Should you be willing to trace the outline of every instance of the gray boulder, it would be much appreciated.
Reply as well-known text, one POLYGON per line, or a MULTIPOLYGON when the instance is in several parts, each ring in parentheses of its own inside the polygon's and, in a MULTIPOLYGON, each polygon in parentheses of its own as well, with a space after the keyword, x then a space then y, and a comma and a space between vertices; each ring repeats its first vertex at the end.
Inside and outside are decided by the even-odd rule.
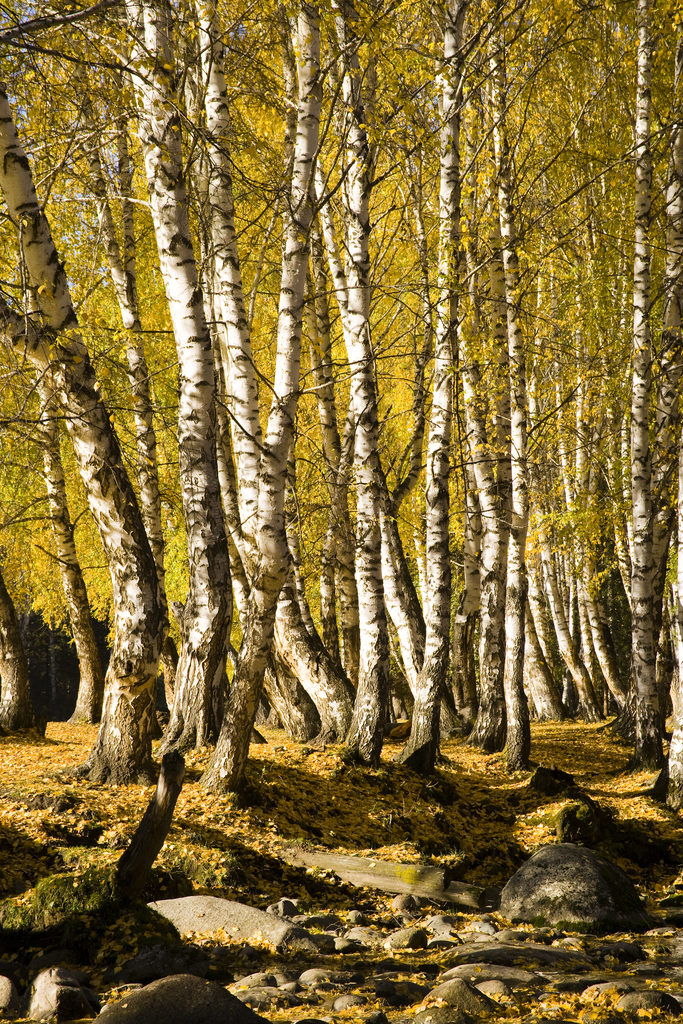
POLYGON ((0 1014, 5 1011, 18 1009, 19 1005, 19 999, 16 987, 11 978, 4 976, 0 976, 0 1014))
POLYGON ((305 930, 272 914, 235 902, 212 896, 190 896, 181 898, 151 902, 148 906, 172 922, 181 935, 188 932, 211 932, 221 928, 234 939, 254 939, 259 937, 273 944, 279 951, 294 950, 317 952, 317 947, 305 930))
POLYGON ((456 979, 465 980, 477 985, 483 982, 493 981, 502 982, 512 989, 540 988, 545 984, 545 979, 537 974, 514 967, 481 963, 474 963, 456 966, 447 971, 440 976, 439 981, 443 982, 456 979))
POLYGON ((508 919, 529 922, 540 920, 556 925, 581 926, 587 930, 642 931, 651 927, 653 923, 645 911, 637 890, 621 869, 612 862, 588 849, 565 843, 540 847, 510 880, 501 893, 500 914, 508 919))
POLYGON ((427 946, 428 938, 427 932, 423 928, 409 927, 394 932, 387 938, 384 944, 386 949, 422 949, 427 946))
POLYGON ((515 966, 523 961, 542 967, 552 967, 557 966, 565 968, 585 966, 589 961, 584 953, 567 949, 528 942, 523 944, 508 944, 492 941, 490 942, 477 942, 468 947, 453 954, 451 962, 462 964, 479 962, 491 964, 515 966))
POLYGON ((675 997, 668 993, 650 989, 650 990, 633 991, 623 995, 616 1004, 616 1009, 634 1013, 641 1009, 648 1010, 659 1010, 678 1017, 682 1011, 681 1005, 675 997))
POLYGON ((68 969, 56 967, 45 970, 38 974, 25 993, 21 1003, 22 1015, 37 1021, 63 1021, 86 1018, 93 1018, 100 1006, 93 994, 83 988, 76 977, 68 969))
POLYGON ((427 1005, 439 1001, 445 1002, 449 1006, 468 1014, 477 1016, 491 1012, 496 1009, 496 1005, 491 999, 468 982, 461 979, 451 979, 433 988, 423 1001, 427 1005))
POLYGON ((265 1019, 257 1014, 233 995, 214 982, 199 979, 192 975, 178 975, 153 982, 149 985, 125 995, 120 1002, 107 1004, 99 1016, 108 1024, 150 1024, 157 1021, 166 1024, 227 1024, 263 1024, 265 1019))

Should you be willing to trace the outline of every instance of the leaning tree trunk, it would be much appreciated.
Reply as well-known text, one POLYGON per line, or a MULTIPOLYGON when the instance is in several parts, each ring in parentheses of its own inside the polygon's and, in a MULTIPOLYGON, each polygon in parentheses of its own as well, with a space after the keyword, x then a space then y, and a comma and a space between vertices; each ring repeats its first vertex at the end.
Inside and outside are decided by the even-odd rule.
POLYGON ((119 784, 153 779, 150 730, 154 717, 156 682, 163 623, 155 564, 139 511, 137 501, 125 469, 108 410, 104 404, 86 348, 81 337, 64 270, 53 243, 48 223, 37 198, 27 158, 17 136, 5 91, 0 91, 0 181, 12 222, 21 235, 26 271, 45 325, 56 341, 49 345, 41 332, 3 306, 4 332, 13 345, 43 373, 65 418, 88 500, 103 545, 112 580, 115 626, 115 638, 108 671, 102 722, 94 749, 80 772, 89 778, 119 784))
POLYGON ((632 665, 636 694, 636 727, 633 766, 640 768, 660 768, 663 761, 661 722, 656 680, 656 638, 653 619, 653 546, 651 453, 649 434, 652 376, 652 354, 650 320, 650 233, 652 164, 650 146, 652 44, 650 33, 650 0, 638 0, 638 50, 635 146, 635 240, 633 310, 633 372, 631 414, 631 493, 633 524, 633 559, 631 581, 632 609, 632 665))
POLYGON ((178 441, 181 489, 189 559, 189 591, 184 606, 176 611, 182 641, 177 669, 172 712, 162 745, 163 751, 203 746, 218 736, 227 686, 225 667, 232 616, 232 596, 227 545, 220 499, 215 438, 215 381, 211 337, 207 327, 190 234, 188 199, 184 180, 181 124, 174 93, 170 10, 164 3, 149 3, 136 8, 142 39, 137 59, 152 53, 155 67, 143 78, 137 79, 139 134, 145 162, 152 215, 160 263, 177 348, 179 368, 178 441))
POLYGON ((0 573, 0 725, 9 730, 31 729, 35 723, 34 712, 30 692, 27 661, 20 633, 14 604, 8 592, 1 571, 0 573))
POLYGON ((370 227, 369 204, 371 184, 369 176, 370 155, 361 90, 362 81, 355 37, 349 17, 336 8, 337 32, 344 62, 342 96, 345 109, 346 177, 343 188, 346 226, 346 278, 348 285, 348 327, 345 338, 348 360, 352 368, 350 387, 356 429, 354 466, 357 490, 356 509, 357 537, 356 560, 361 645, 358 687, 353 716, 346 743, 349 753, 365 764, 375 766, 379 764, 389 700, 389 647, 381 563, 380 500, 383 480, 378 441, 379 431, 370 326, 370 227))
POLYGON ((343 741, 347 733, 353 710, 353 692, 341 669, 337 667, 317 635, 312 636, 305 628, 291 575, 280 594, 275 621, 275 634, 276 648, 281 660, 299 681, 315 705, 321 720, 320 734, 315 741, 322 744, 343 741))
POLYGON ((257 477, 252 483, 258 491, 256 534, 259 562, 253 574, 247 625, 217 747, 203 778, 203 785, 212 790, 235 791, 243 783, 251 732, 271 648, 277 600, 290 566, 284 508, 288 461, 292 444, 299 386, 302 319, 308 260, 308 240, 312 216, 312 181, 318 144, 321 102, 319 21, 317 9, 308 3, 300 9, 297 26, 299 97, 289 205, 283 252, 273 399, 257 477))
POLYGON ((435 357, 432 408, 427 449, 425 497, 426 507, 427 608, 424 662, 417 680, 410 737, 399 759, 414 770, 425 773, 433 771, 438 747, 441 702, 448 668, 451 594, 449 515, 450 442, 453 406, 453 364, 457 305, 455 289, 461 262, 460 215, 460 156, 459 141, 463 59, 461 47, 468 0, 450 0, 445 10, 444 63, 448 70, 441 80, 443 95, 443 122, 440 139, 439 259, 437 320, 435 336, 435 357))
POLYGON ((74 531, 68 507, 64 474, 61 458, 57 411, 48 388, 44 384, 41 388, 44 473, 48 495, 51 523, 62 584, 68 610, 70 624, 79 662, 80 678, 76 706, 70 720, 73 723, 84 721, 92 724, 100 721, 104 692, 104 677, 98 648, 94 633, 87 591, 74 541, 74 531))

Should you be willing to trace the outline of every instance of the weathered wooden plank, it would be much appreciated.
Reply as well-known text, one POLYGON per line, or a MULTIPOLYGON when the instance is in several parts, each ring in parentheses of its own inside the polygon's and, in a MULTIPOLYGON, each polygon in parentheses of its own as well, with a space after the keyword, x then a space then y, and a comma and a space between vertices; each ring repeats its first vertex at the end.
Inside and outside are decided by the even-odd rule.
POLYGON ((449 882, 445 870, 436 866, 413 864, 402 864, 365 858, 310 851, 295 848, 281 851, 282 858, 292 865, 334 871, 342 880, 359 887, 366 886, 397 894, 404 893, 423 897, 430 900, 457 904, 479 909, 485 904, 485 890, 480 887, 460 882, 449 882))

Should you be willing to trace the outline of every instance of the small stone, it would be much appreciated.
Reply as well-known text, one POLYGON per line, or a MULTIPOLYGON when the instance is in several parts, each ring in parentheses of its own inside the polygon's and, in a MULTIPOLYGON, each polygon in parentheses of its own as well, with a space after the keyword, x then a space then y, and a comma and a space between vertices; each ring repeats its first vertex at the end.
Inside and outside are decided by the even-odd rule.
POLYGON ((445 935, 438 935, 428 941, 426 948, 430 950, 435 949, 445 949, 452 948, 461 944, 461 940, 457 935, 449 936, 445 935))
POLYGON ((227 989, 235 994, 239 989, 246 989, 260 987, 277 987, 277 980, 273 974, 261 972, 257 972, 246 976, 238 980, 232 985, 227 989))
POLYGON ((422 949, 426 947, 428 942, 428 935, 424 928, 408 927, 397 931, 390 935, 384 944, 386 949, 422 949))
POLYGON ((375 994, 377 998, 387 998, 396 995, 396 988, 393 982, 387 979, 381 978, 374 981, 375 994))
POLYGON ((426 928, 436 933, 441 932, 450 932, 458 925, 458 919, 449 915, 434 915, 427 920, 424 924, 426 928))
POLYGON ((287 898, 282 898, 277 902, 267 907, 266 912, 281 918, 285 918, 292 919, 297 913, 297 908, 294 902, 287 898))
POLYGON ((367 1005, 367 999, 363 996, 357 994, 347 993, 340 996, 335 999, 332 1007, 334 1011, 340 1011, 349 1009, 356 1007, 367 1005))
POLYGON ((396 1001, 395 1005, 409 1005, 422 1001, 429 993, 429 988, 412 981, 397 981, 395 984, 395 992, 393 997, 396 1001))
POLYGON ((31 1019, 72 1020, 95 1016, 95 1011, 82 987, 68 969, 57 967, 45 970, 38 974, 25 994, 22 1001, 22 1012, 31 1019))
POLYGON ((603 996, 608 995, 612 996, 613 1000, 633 990, 631 986, 626 982, 614 980, 588 986, 580 995, 581 1002, 586 1002, 595 1000, 603 996))
POLYGON ((312 939, 319 951, 324 954, 332 954, 336 951, 335 939, 334 937, 325 933, 321 933, 310 936, 312 939))
POLYGON ((358 952, 363 947, 355 941, 343 936, 334 937, 334 951, 344 955, 358 952))
POLYGON ((682 1007, 678 1000, 668 993, 650 989, 649 990, 633 991, 622 996, 616 1004, 616 1009, 631 1012, 635 1012, 641 1009, 650 1010, 661 1010, 676 1016, 681 1015, 682 1007))
POLYGON ((496 934, 498 930, 497 925, 485 920, 476 920, 471 922, 469 927, 471 931, 475 931, 488 936, 496 934))
POLYGON ((336 986, 355 983, 359 984, 363 982, 363 976, 355 972, 343 971, 327 970, 320 968, 313 968, 303 972, 299 977, 299 984, 306 988, 315 988, 321 983, 330 983, 336 986))
POLYGON ((294 994, 277 987, 261 987, 235 992, 235 996, 244 1004, 255 1010, 268 1009, 272 1005, 287 1007, 296 1007, 304 1004, 304 1000, 294 994))
POLYGON ((386 937, 385 933, 379 931, 368 927, 364 927, 356 926, 347 931, 344 936, 347 939, 364 945, 379 946, 383 945, 386 937))
POLYGON ((0 1012, 8 1010, 13 1010, 19 1008, 19 997, 15 986, 12 980, 8 977, 0 976, 0 1012))
POLYGON ((490 997, 497 996, 508 996, 512 995, 512 991, 509 986, 502 981, 498 980, 482 981, 474 986, 485 995, 490 997))
POLYGON ((358 926, 362 926, 366 923, 366 919, 362 912, 354 909, 349 912, 347 916, 347 922, 352 925, 358 926))
POLYGON ((391 905, 394 911, 407 911, 418 910, 420 907, 420 899, 410 894, 400 894, 393 898, 391 905))
POLYGON ((476 1016, 493 1011, 497 1007, 494 1002, 468 982, 461 979, 454 979, 443 983, 435 987, 424 999, 425 1006, 439 1000, 445 1002, 450 1006, 469 1014, 476 1016))
POLYGON ((611 959, 616 960, 621 963, 632 963, 638 960, 642 960, 644 956, 643 950, 637 943, 623 942, 617 942, 604 945, 592 950, 593 953, 604 959, 611 959))
POLYGON ((381 1011, 375 1011, 367 1016, 365 1019, 365 1024, 388 1024, 388 1020, 385 1014, 381 1011))

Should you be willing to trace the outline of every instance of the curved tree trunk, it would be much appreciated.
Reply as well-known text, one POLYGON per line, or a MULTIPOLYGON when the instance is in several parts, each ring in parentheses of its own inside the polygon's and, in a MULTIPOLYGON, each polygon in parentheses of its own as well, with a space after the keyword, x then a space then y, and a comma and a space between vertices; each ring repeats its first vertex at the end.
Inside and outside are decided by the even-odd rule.
POLYGON ((119 784, 153 779, 150 729, 153 721, 157 671, 163 628, 163 614, 159 599, 156 568, 133 490, 122 462, 119 446, 79 329, 63 266, 54 247, 47 220, 37 199, 27 158, 16 135, 6 94, 0 90, 0 180, 12 221, 22 235, 24 257, 31 287, 47 328, 57 340, 53 347, 29 324, 17 317, 4 305, 2 311, 6 336, 44 375, 65 418, 89 504, 98 528, 112 578, 115 624, 115 640, 108 671, 102 722, 95 746, 81 772, 93 779, 119 784))
POLYGON ((0 725, 9 730, 23 730, 32 728, 35 723, 34 712, 30 692, 27 660, 21 638, 14 605, 8 592, 1 571, 0 574, 0 725))
POLYGON ((342 672, 338 669, 317 635, 313 636, 305 628, 291 575, 280 593, 275 622, 275 643, 280 660, 299 681, 315 705, 321 720, 321 727, 317 742, 324 743, 342 742, 346 736, 353 711, 353 691, 342 672))
POLYGON ((280 659, 278 652, 274 650, 272 659, 265 671, 263 686, 263 690, 270 704, 277 714, 284 729, 291 738, 300 742, 308 742, 321 733, 321 720, 315 705, 297 678, 280 659))
POLYGON ((83 721, 93 724, 100 721, 104 691, 104 676, 93 628, 88 596, 74 541, 74 532, 68 508, 64 475, 61 458, 58 422, 52 397, 43 384, 41 395, 43 406, 42 423, 44 467, 52 527, 63 590, 69 612, 70 625, 79 661, 80 677, 76 707, 70 719, 72 723, 83 721))

